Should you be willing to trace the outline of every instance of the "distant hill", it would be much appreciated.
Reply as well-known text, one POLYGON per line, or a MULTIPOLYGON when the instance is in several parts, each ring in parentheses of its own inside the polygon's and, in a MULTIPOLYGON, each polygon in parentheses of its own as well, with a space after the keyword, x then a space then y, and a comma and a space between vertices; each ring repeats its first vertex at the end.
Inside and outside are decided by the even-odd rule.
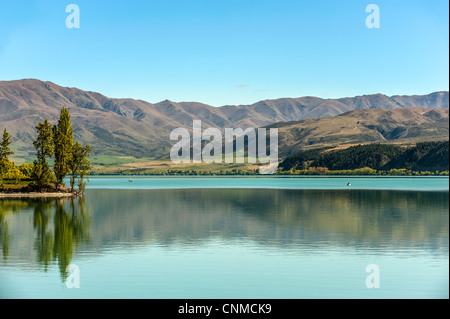
POLYGON ((310 167, 323 167, 332 170, 350 170, 367 167, 377 170, 405 169, 415 171, 449 171, 449 141, 443 141, 441 142, 428 142, 418 143, 410 147, 406 147, 397 145, 378 144, 360 145, 341 150, 318 149, 301 152, 292 155, 288 157, 280 164, 280 168, 286 171, 292 169, 300 170, 310 167))
POLYGON ((373 143, 410 142, 437 140, 445 140, 449 138, 449 109, 405 108, 391 110, 377 109, 354 110, 331 118, 323 118, 309 119, 297 122, 280 123, 272 124, 267 127, 277 127, 279 131, 279 149, 282 157, 304 150, 321 148, 336 145, 345 145, 373 143))
POLYGON ((213 127, 223 129, 227 127, 258 127, 276 124, 285 135, 282 139, 283 154, 288 154, 309 145, 320 146, 325 143, 333 143, 390 140, 398 138, 435 138, 445 133, 444 117, 448 118, 449 92, 437 92, 426 95, 410 96, 389 96, 378 94, 336 99, 323 99, 315 97, 286 98, 261 101, 251 105, 233 105, 214 107, 196 102, 173 102, 168 100, 153 104, 145 101, 126 98, 122 99, 113 99, 98 93, 60 86, 51 82, 45 82, 33 79, 11 81, 0 81, 0 129, 6 127, 13 137, 13 147, 17 156, 29 158, 34 157, 32 142, 35 137, 35 125, 46 118, 54 124, 63 105, 70 110, 76 140, 92 145, 95 155, 108 155, 142 157, 167 157, 172 144, 169 139, 170 131, 176 127, 192 128, 192 120, 201 120, 204 128, 213 127), (372 115, 377 114, 374 109, 387 109, 404 118, 396 123, 390 120, 387 114, 378 121, 371 120, 372 115), (422 111, 406 111, 410 107, 421 107, 422 111), (335 116, 359 109, 361 113, 348 113, 341 117, 335 116), (328 123, 316 118, 333 117, 328 123), (310 119, 300 123, 285 123, 310 119), (333 127, 336 131, 328 131, 333 127))

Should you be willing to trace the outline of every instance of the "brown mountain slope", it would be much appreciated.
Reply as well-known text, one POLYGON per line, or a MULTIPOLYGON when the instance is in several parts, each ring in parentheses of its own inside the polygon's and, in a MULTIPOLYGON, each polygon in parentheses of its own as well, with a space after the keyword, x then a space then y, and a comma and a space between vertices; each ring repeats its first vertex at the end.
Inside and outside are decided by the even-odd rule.
MULTIPOLYGON (((424 107, 437 109, 435 116, 440 117, 439 108, 448 108, 448 92, 438 92, 423 96, 398 96, 390 97, 380 94, 338 99, 323 99, 315 97, 288 98, 261 101, 251 105, 225 106, 216 108, 205 104, 194 102, 182 102, 178 103, 166 100, 155 104, 140 100, 128 99, 111 99, 99 93, 64 87, 55 84, 34 79, 11 81, 0 81, 0 129, 6 127, 13 137, 14 147, 20 156, 34 157, 32 142, 35 137, 34 125, 47 118, 54 124, 63 105, 70 110, 77 140, 92 145, 96 154, 119 155, 141 157, 159 157, 168 155, 171 143, 169 139, 170 131, 177 126, 191 128, 193 120, 202 120, 203 128, 210 127, 224 128, 229 127, 259 127, 278 122, 298 121, 311 118, 332 117, 352 110, 376 108, 399 109, 406 107, 424 107)), ((335 140, 346 140, 343 136, 335 140)), ((399 131, 391 134, 404 134, 399 131)))
POLYGON ((112 99, 98 93, 85 91, 74 88, 61 87, 53 83, 32 79, 12 81, 0 81, 0 115, 23 116, 23 113, 15 113, 15 111, 27 109, 38 109, 44 112, 50 112, 65 106, 101 111, 109 114, 114 113, 123 117, 156 126, 170 129, 181 126, 192 125, 192 119, 200 119, 206 127, 245 126, 258 127, 278 122, 296 121, 310 118, 335 116, 355 109, 378 108, 391 109, 409 107, 449 108, 449 101, 448 92, 437 92, 422 96, 397 96, 389 97, 381 94, 369 95, 338 99, 323 99, 315 97, 287 98, 261 101, 251 105, 237 105, 225 106, 216 108, 205 104, 194 102, 182 102, 178 103, 167 100, 154 104, 140 100, 126 99, 112 99))
POLYGON ((34 157, 34 151, 32 144, 36 134, 34 128, 38 122, 46 119, 55 124, 63 105, 69 108, 74 129, 75 138, 83 143, 91 144, 94 148, 96 154, 147 156, 151 154, 161 155, 168 150, 169 144, 168 137, 171 132, 155 125, 150 125, 138 120, 144 114, 153 114, 145 102, 125 99, 119 100, 109 99, 100 94, 92 92, 86 92, 78 89, 61 87, 52 83, 33 80, 0 82, 0 128, 7 128, 13 137, 13 148, 18 151, 20 156, 28 157, 34 157))
POLYGON ((399 142, 413 142, 429 140, 441 140, 449 138, 449 109, 405 108, 391 110, 377 109, 354 110, 332 118, 321 118, 309 119, 298 122, 279 123, 268 126, 279 128, 279 147, 281 156, 285 156, 302 150, 327 146, 374 143, 399 142))

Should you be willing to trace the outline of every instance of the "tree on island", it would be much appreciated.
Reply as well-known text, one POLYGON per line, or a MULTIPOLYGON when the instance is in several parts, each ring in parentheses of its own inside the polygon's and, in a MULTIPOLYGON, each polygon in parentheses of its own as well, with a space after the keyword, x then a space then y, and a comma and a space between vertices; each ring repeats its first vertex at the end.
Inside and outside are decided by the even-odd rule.
POLYGON ((3 178, 10 169, 15 166, 13 162, 9 160, 8 156, 14 154, 14 152, 8 147, 11 143, 10 139, 12 137, 11 136, 7 131, 5 127, 2 139, 0 143, 0 184, 2 184, 3 178))
POLYGON ((83 179, 88 178, 90 169, 92 168, 91 162, 87 159, 90 155, 91 149, 89 145, 84 146, 86 147, 81 146, 77 141, 72 148, 72 155, 70 163, 69 161, 70 174, 70 178, 71 192, 74 192, 75 188, 75 183, 77 184, 79 193, 83 193, 85 188, 86 183, 83 179))
POLYGON ((8 160, 8 156, 11 155, 15 154, 14 153, 9 147, 9 146, 11 143, 10 138, 11 140, 11 135, 8 133, 6 128, 5 128, 3 133, 2 140, 0 143, 0 160, 8 160))
POLYGON ((37 159, 33 163, 33 169, 32 174, 33 184, 40 190, 47 188, 50 183, 55 179, 49 167, 47 159, 51 157, 54 153, 52 128, 49 123, 47 119, 43 122, 45 123, 39 122, 36 128, 38 135, 36 139, 33 143, 37 153, 37 159))
POLYGON ((37 152, 37 160, 34 162, 32 176, 35 185, 41 190, 54 181, 56 190, 60 190, 64 185, 64 180, 70 173, 70 191, 75 194, 75 183, 78 187, 78 193, 83 194, 85 187, 85 180, 88 176, 92 166, 88 159, 91 149, 89 145, 83 146, 79 143, 74 141, 72 123, 71 125, 69 110, 63 106, 57 125, 51 127, 47 120, 37 126, 38 135, 36 141, 33 143, 37 152), (50 170, 47 159, 54 156, 53 174, 50 170))
POLYGON ((72 123, 71 125, 69 110, 63 106, 57 125, 54 125, 52 129, 53 134, 54 156, 54 164, 53 169, 55 176, 55 186, 58 190, 63 183, 63 179, 67 176, 70 171, 70 163, 72 160, 72 149, 74 144, 72 123))

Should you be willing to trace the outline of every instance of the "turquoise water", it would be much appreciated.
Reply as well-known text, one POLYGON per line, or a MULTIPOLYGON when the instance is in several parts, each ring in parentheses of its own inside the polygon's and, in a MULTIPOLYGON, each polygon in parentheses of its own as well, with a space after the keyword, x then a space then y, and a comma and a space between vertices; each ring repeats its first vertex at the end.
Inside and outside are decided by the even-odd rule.
POLYGON ((87 187, 91 189, 166 189, 193 188, 243 188, 288 189, 363 189, 386 190, 420 190, 436 191, 449 190, 449 177, 443 177, 357 177, 353 176, 343 177, 263 177, 158 177, 148 177, 128 176, 122 177, 107 176, 91 178, 87 187), (346 185, 350 182, 350 186, 346 185))
POLYGON ((91 178, 84 200, 0 200, 0 297, 5 298, 358 298, 449 298, 449 207, 448 178, 221 178, 143 178, 133 177, 117 178, 91 178), (380 288, 368 288, 366 267, 372 263, 379 267, 380 288), (68 288, 66 267, 70 264, 79 268, 79 288, 68 288))

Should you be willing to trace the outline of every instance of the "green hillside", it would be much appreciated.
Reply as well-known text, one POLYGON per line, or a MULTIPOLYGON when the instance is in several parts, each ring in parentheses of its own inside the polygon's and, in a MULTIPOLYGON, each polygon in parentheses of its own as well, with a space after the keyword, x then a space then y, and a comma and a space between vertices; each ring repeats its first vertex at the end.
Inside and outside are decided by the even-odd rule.
POLYGON ((394 169, 404 169, 417 172, 422 171, 442 172, 449 170, 449 141, 441 141, 439 142, 426 142, 418 143, 411 147, 402 146, 391 144, 374 144, 353 146, 343 150, 333 150, 329 148, 325 148, 300 152, 287 157, 280 165, 281 170, 285 171, 294 170, 304 170, 312 168, 322 168, 334 171, 339 170, 353 170, 367 167, 379 171, 388 171, 394 169))

